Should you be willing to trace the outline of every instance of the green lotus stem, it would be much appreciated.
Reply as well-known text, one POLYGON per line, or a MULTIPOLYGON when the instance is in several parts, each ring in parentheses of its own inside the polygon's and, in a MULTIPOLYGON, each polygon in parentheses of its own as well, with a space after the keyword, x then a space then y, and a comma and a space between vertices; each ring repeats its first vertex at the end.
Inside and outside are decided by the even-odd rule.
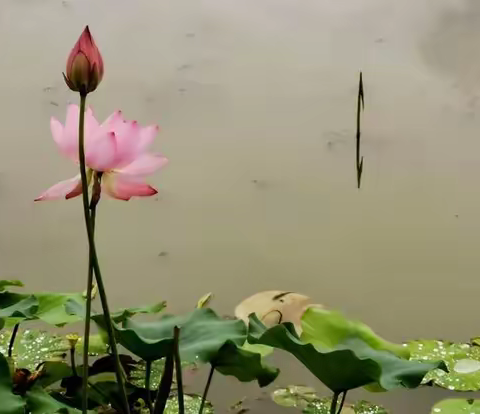
POLYGON ((361 185, 361 181, 363 169, 363 164, 364 158, 360 155, 361 149, 360 150, 361 128, 361 112, 364 107, 364 95, 363 76, 362 72, 360 72, 358 92, 357 103, 356 133, 356 161, 357 183, 357 188, 360 189, 361 185))
POLYGON ((211 367, 207 381, 202 398, 201 405, 198 414, 202 414, 203 412, 207 397, 212 380, 212 379, 215 369, 214 365, 212 363, 211 367))
MULTIPOLYGON (((105 320, 110 347, 114 357, 116 378, 120 391, 123 407, 126 414, 130 414, 128 400, 122 372, 123 372, 120 362, 114 333, 113 326, 102 276, 100 270, 95 244, 94 237, 89 208, 88 191, 88 186, 85 162, 84 137, 84 127, 86 100, 86 92, 81 90, 80 96, 79 131, 79 159, 82 189, 82 196, 85 221, 89 245, 89 258, 91 258, 91 266, 93 269, 97 283, 100 298, 105 320)), ((90 318, 90 314, 86 314, 86 319, 90 318)), ((83 407, 83 412, 86 413, 86 407, 83 407)), ((84 387, 87 385, 84 380, 84 387)))
POLYGON ((73 374, 73 376, 77 377, 78 376, 76 368, 75 355, 75 347, 71 347, 70 350, 70 354, 71 366, 73 374))
POLYGON ((340 414, 343 408, 345 401, 346 395, 346 391, 342 392, 334 392, 330 408, 330 414, 340 414), (338 400, 340 395, 342 395, 338 411, 337 412, 337 408, 338 400))
POLYGON ((174 328, 174 351, 175 367, 177 387, 177 397, 179 410, 178 414, 185 414, 183 385, 182 372, 181 362, 179 350, 179 343, 180 329, 176 325, 174 328))
POLYGON ((345 402, 347 391, 344 391, 342 394, 342 396, 337 414, 340 414, 343 408, 345 402))
POLYGON ((337 414, 336 408, 339 395, 341 394, 337 392, 334 392, 334 394, 332 398, 330 409, 330 414, 337 414))
POLYGON ((173 379, 174 359, 173 352, 173 348, 171 353, 169 353, 166 358, 164 369, 160 383, 158 388, 153 414, 160 414, 164 413, 169 396, 173 379))
POLYGON ((146 361, 146 368, 145 381, 146 397, 146 401, 150 414, 154 413, 153 412, 153 407, 151 397, 150 380, 151 376, 151 372, 152 362, 150 361, 146 361))
MULTIPOLYGON (((91 313, 92 293, 93 287, 93 276, 92 255, 89 250, 88 278, 87 276, 86 305, 86 312, 84 332, 83 362, 83 371, 82 394, 82 412, 86 413, 88 409, 88 381, 89 359, 89 347, 90 329, 91 321, 90 317, 91 313)), ((92 232, 95 233, 96 211, 97 203, 94 203, 93 195, 90 206, 90 217, 92 232)))
POLYGON ((16 323, 14 327, 12 333, 9 344, 8 351, 8 357, 10 358, 12 357, 14 344, 18 331, 19 327, 19 323, 16 323))

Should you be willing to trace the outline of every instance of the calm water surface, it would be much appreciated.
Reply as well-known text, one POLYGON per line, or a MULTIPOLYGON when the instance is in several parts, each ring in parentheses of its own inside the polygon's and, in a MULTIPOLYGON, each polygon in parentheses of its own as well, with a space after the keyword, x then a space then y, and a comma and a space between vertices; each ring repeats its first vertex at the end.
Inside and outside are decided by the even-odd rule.
MULTIPOLYGON (((49 116, 64 117, 65 104, 76 98, 64 86, 61 74, 68 51, 88 22, 102 51, 106 66, 105 80, 90 101, 101 119, 117 108, 143 123, 159 123, 163 129, 154 147, 171 158, 170 166, 151 179, 160 190, 157 198, 123 203, 104 199, 99 212, 98 243, 111 303, 115 307, 167 299, 171 312, 189 311, 203 293, 215 291, 215 309, 228 314, 241 299, 260 290, 278 289, 308 293, 319 302, 359 318, 393 341, 429 336, 462 341, 479 334, 478 316, 480 219, 480 59, 477 46, 480 35, 480 3, 476 0, 135 0, 4 0, 0 1, 0 277, 22 279, 30 289, 84 290, 87 254, 80 201, 35 204, 31 201, 53 182, 75 175, 75 168, 59 156, 49 132, 49 116), (365 73, 366 103, 363 150, 365 158, 364 185, 360 192, 355 189, 353 141, 357 74, 360 69, 365 73)), ((438 389, 368 396, 400 413, 428 413, 433 402, 446 394, 438 389)), ((221 412, 243 394, 261 395, 254 384, 231 387, 233 380, 218 377, 211 393, 221 412)), ((283 369, 278 384, 305 383, 321 386, 291 358, 278 357, 277 361, 283 369)), ((252 413, 276 413, 282 410, 261 402, 252 413)))

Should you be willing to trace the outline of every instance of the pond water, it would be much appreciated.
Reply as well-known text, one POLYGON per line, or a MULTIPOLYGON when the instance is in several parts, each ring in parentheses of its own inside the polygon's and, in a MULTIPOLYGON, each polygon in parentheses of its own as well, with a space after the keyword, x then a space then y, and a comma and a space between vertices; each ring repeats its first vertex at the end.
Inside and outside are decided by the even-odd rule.
MULTIPOLYGON (((155 147, 170 159, 170 165, 150 180, 159 190, 158 197, 124 203, 105 199, 100 206, 98 221, 98 246, 112 308, 167 299, 171 312, 188 311, 205 292, 216 293, 212 306, 222 313, 232 313, 237 302, 258 291, 276 289, 306 293, 319 302, 362 320, 388 339, 398 341, 420 337, 465 340, 480 333, 478 319, 480 212, 480 57, 477 46, 480 35, 480 3, 476 0, 67 0, 4 0, 0 1, 0 277, 22 279, 30 290, 72 291, 85 289, 87 248, 80 200, 33 204, 33 199, 54 182, 76 174, 73 165, 58 155, 49 131, 49 116, 64 118, 65 105, 76 98, 65 86, 61 75, 67 54, 85 24, 89 24, 105 60, 105 79, 89 101, 101 119, 120 107, 127 117, 162 126, 155 147), (362 189, 357 191, 354 164, 355 105, 359 69, 364 72, 366 103, 362 149, 365 160, 362 189)), ((433 403, 447 393, 424 388, 419 391, 367 396, 400 413, 428 413, 433 403)), ((261 395, 253 384, 233 386, 234 380, 217 377, 211 393, 221 412, 242 395, 261 395)), ((283 370, 277 384, 306 383, 321 390, 320 385, 291 358, 276 357, 283 370)), ((272 413, 282 411, 262 401, 251 413, 272 413)))

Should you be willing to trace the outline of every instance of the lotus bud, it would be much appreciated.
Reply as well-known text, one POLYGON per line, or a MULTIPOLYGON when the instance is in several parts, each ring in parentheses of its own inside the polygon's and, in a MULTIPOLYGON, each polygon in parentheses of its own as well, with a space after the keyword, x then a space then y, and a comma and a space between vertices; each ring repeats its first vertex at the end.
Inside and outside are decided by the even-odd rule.
POLYGON ((94 91, 102 80, 104 70, 102 57, 89 30, 87 25, 70 53, 67 62, 64 78, 67 85, 71 90, 82 94, 86 94, 94 91))

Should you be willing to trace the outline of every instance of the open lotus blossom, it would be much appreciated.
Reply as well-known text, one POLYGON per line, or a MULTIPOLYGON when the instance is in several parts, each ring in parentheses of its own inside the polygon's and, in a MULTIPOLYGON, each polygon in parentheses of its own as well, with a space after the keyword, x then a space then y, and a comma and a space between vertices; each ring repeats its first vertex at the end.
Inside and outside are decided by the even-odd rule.
MULTIPOLYGON (((88 181, 91 185, 93 172, 102 173, 101 178, 102 190, 114 198, 122 200, 128 200, 132 197, 139 196, 151 196, 156 194, 157 190, 145 183, 144 178, 162 167, 167 163, 167 159, 161 154, 148 153, 147 149, 154 139, 158 131, 158 126, 141 127, 136 121, 125 121, 120 110, 114 113, 100 125, 95 118, 92 111, 89 107, 85 113, 85 156, 88 181)), ((54 140, 63 154, 78 164, 78 137, 79 107, 73 104, 68 106, 65 125, 61 124, 58 120, 52 117, 51 122, 51 129, 54 140)), ((35 201, 58 199, 68 199, 78 196, 82 193, 80 174, 73 178, 57 183, 41 195, 35 201)))

